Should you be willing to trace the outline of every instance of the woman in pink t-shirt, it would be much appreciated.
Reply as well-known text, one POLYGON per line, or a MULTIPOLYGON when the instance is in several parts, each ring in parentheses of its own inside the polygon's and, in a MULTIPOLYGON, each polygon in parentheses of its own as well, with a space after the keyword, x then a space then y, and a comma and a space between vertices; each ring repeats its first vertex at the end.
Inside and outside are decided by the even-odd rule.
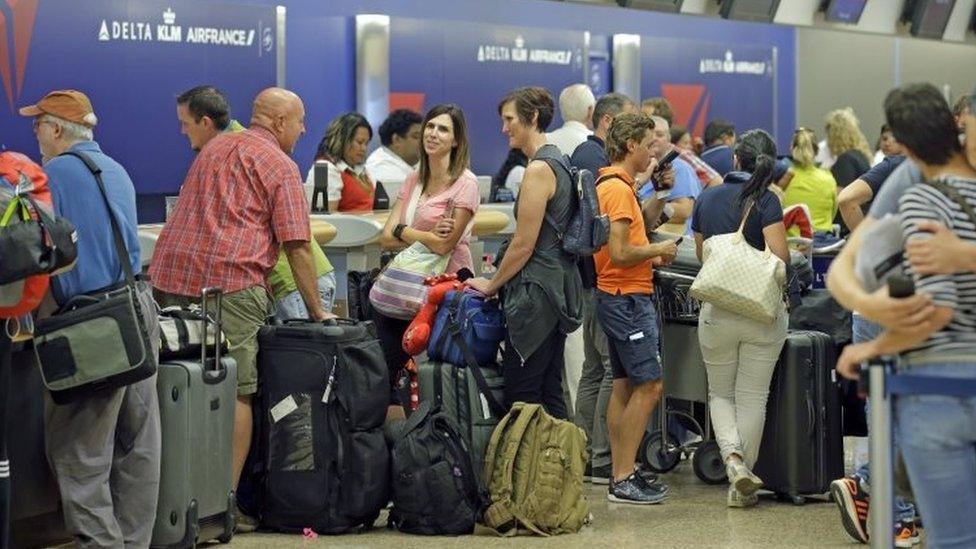
MULTIPOLYGON (((419 171, 409 175, 401 188, 379 241, 385 250, 398 250, 419 241, 438 254, 452 254, 445 272, 454 274, 463 268, 473 272, 473 262, 468 242, 474 215, 478 208, 480 200, 476 178, 469 169, 469 148, 463 111, 454 104, 434 106, 425 116, 422 126, 422 147, 419 171)), ((391 397, 388 419, 405 417, 397 388, 409 356, 402 350, 402 337, 411 321, 386 317, 374 310, 373 316, 390 373, 391 397)))

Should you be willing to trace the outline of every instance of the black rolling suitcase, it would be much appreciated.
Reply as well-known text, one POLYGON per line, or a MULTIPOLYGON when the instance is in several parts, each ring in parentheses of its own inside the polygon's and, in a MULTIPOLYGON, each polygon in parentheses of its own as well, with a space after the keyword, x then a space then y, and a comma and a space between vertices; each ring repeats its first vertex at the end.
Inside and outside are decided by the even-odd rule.
MULTIPOLYGON (((221 356, 221 346, 215 344, 212 356, 208 356, 207 345, 201 345, 197 357, 174 360, 162 359, 158 370, 157 385, 159 400, 162 442, 159 500, 151 544, 155 548, 188 548, 212 539, 227 543, 233 535, 236 517, 233 471, 233 440, 237 384, 237 366, 233 358, 221 356)), ((203 289, 202 310, 198 320, 186 321, 214 325, 214 333, 220 333, 221 319, 221 293, 219 289, 203 289), (207 315, 207 296, 215 296, 215 319, 207 315)))
POLYGON ((797 504, 803 504, 804 495, 824 494, 828 491, 830 482, 844 475, 842 426, 837 376, 835 371, 836 353, 832 338, 825 333, 808 331, 790 331, 775 370, 770 389, 765 425, 759 458, 753 470, 764 481, 764 488, 783 496, 788 496, 797 504))
POLYGON ((256 510, 262 527, 287 532, 302 532, 305 527, 320 533, 334 534, 371 526, 389 500, 389 452, 382 429, 390 396, 388 371, 379 342, 372 333, 372 325, 344 319, 331 324, 292 320, 283 325, 262 327, 259 333, 259 390, 256 409, 256 447, 252 456, 256 510))

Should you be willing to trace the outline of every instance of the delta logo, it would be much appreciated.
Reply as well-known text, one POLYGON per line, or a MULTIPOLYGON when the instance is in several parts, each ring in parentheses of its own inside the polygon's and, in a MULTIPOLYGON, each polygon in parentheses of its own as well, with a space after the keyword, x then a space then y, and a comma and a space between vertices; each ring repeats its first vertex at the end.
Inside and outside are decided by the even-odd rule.
POLYGON ((1 0, 0 5, 0 77, 9 109, 12 114, 20 100, 24 81, 29 49, 33 33, 36 14, 39 0, 1 0))
POLYGON ((674 114, 676 123, 684 126, 694 135, 699 136, 703 135, 706 122, 709 112, 712 95, 707 89, 705 85, 697 84, 661 84, 661 95, 671 104, 674 114))

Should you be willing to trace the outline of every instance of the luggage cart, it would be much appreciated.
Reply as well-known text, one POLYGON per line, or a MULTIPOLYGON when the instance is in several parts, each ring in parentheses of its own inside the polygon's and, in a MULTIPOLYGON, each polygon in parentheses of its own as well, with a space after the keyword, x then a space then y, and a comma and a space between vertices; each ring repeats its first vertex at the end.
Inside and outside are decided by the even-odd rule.
POLYGON ((664 387, 657 420, 652 420, 639 449, 639 459, 643 465, 657 473, 666 473, 675 468, 683 455, 692 457, 693 469, 697 477, 707 484, 721 484, 727 481, 724 463, 717 443, 712 436, 708 406, 707 377, 699 346, 697 331, 700 303, 688 294, 695 277, 660 269, 654 269, 655 299, 660 333, 659 344, 664 380, 664 387), (668 422, 670 417, 680 417, 687 421, 702 440, 686 443, 680 442, 669 430, 668 422), (700 421, 694 416, 696 408, 704 411, 704 420, 700 421), (682 403, 691 403, 691 412, 676 405, 682 403))

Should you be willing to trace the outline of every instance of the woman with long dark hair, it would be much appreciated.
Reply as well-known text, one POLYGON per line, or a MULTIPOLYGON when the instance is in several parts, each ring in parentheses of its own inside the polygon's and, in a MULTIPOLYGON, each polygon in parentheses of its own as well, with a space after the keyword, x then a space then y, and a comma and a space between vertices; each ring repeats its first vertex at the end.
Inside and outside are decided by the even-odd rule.
POLYGON ((314 168, 316 164, 325 164, 328 168, 328 204, 330 212, 359 212, 372 210, 375 196, 375 185, 365 168, 368 144, 374 132, 364 116, 356 112, 347 112, 332 120, 318 146, 314 163, 306 178, 306 187, 312 187, 314 183, 314 168))
MULTIPOLYGON (((735 312, 704 303, 700 312, 698 336, 708 378, 710 415, 730 483, 727 501, 729 507, 747 507, 757 503, 756 492, 763 482, 750 471, 757 459, 764 426, 767 397, 773 371, 786 337, 788 320, 785 302, 772 324, 765 324, 735 312)), ((709 237, 736 232, 745 217, 744 238, 754 248, 762 250, 767 247, 788 265, 789 253, 780 200, 767 188, 773 183, 777 150, 773 139, 764 130, 750 130, 741 136, 734 149, 736 170, 726 175, 724 184, 706 189, 696 200, 692 220, 698 256, 702 258, 702 245, 709 237)))
MULTIPOLYGON (((480 203, 477 179, 469 169, 470 157, 465 118, 461 108, 452 104, 441 104, 428 111, 422 123, 422 138, 419 170, 409 175, 400 190, 380 237, 380 243, 386 250, 398 250, 419 242, 438 255, 451 254, 445 273, 456 273, 463 268, 473 272, 473 261, 468 243, 472 221, 480 203)), ((405 417, 396 387, 409 356, 402 348, 402 337, 411 321, 387 317, 374 310, 373 316, 388 365, 393 389, 388 417, 405 417)))

